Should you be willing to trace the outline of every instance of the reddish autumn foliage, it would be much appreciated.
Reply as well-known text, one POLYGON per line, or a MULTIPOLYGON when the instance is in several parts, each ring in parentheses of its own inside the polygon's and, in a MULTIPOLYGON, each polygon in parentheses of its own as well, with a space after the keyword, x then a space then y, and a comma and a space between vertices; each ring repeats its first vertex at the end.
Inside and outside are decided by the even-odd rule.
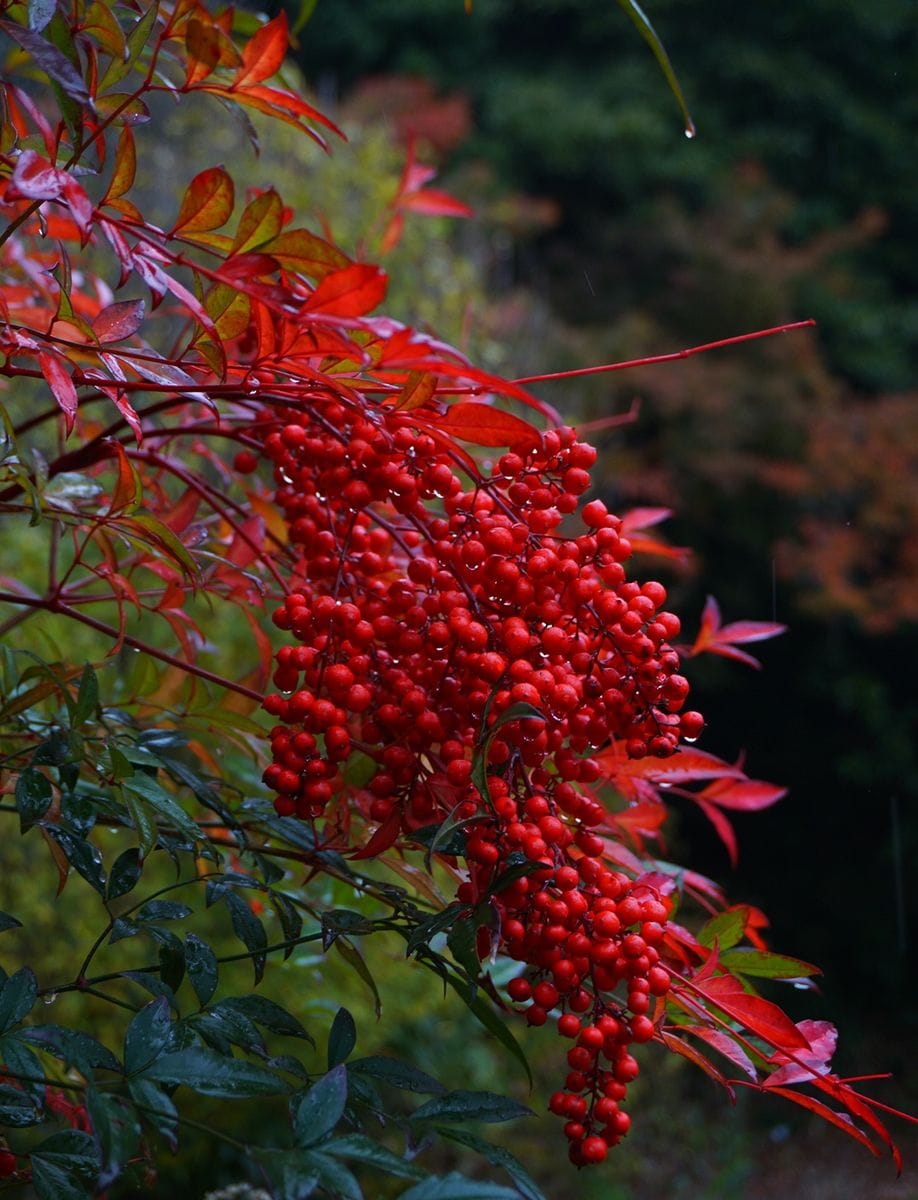
MULTIPOLYGON (((319 850, 353 861, 382 858, 418 887, 435 860, 455 885, 452 902, 416 923, 408 948, 422 954, 441 931, 468 983, 503 1005, 484 964, 501 953, 524 965, 506 991, 532 1026, 552 1020, 571 1045, 550 1110, 563 1118, 574 1164, 598 1163, 629 1129, 625 1092, 640 1070, 634 1048, 650 1042, 690 1059, 729 1089, 738 1084, 776 1092, 822 1116, 874 1151, 892 1143, 871 1100, 829 1070, 835 1032, 826 1022, 794 1022, 754 988, 757 979, 810 977, 817 969, 766 949, 758 910, 727 906, 716 884, 653 857, 671 795, 699 804, 735 856, 729 811, 765 808, 783 792, 692 746, 704 728, 680 663, 703 650, 756 664, 740 646, 781 631, 757 621, 723 624, 711 600, 691 648, 679 648, 680 623, 661 584, 633 577, 631 550, 659 548, 645 532, 659 513, 612 515, 598 498, 583 503, 596 453, 523 386, 477 369, 453 348, 378 314, 387 276, 297 223, 275 190, 251 191, 238 206, 234 181, 221 166, 206 167, 191 180, 169 231, 153 227, 128 197, 137 167, 134 126, 147 120, 146 94, 200 92, 286 122, 321 144, 335 126, 291 89, 267 82, 283 64, 289 34, 280 16, 238 47, 230 10, 215 17, 193 0, 171 6, 137 9, 135 20, 108 6, 23 23, 15 5, 3 27, 64 97, 61 120, 49 119, 24 86, 8 84, 1 151, 3 376, 55 401, 19 416, 15 439, 46 430, 52 447, 44 482, 84 471, 98 486, 92 494, 36 500, 70 538, 70 560, 39 595, 8 581, 0 600, 15 612, 52 611, 230 693, 274 718, 265 778, 279 818, 299 818, 314 834, 312 871, 325 870, 319 850), (200 660, 193 590, 242 608, 262 654, 245 681, 224 678, 200 660), (52 19, 72 36, 76 62, 42 34, 52 19), (167 649, 150 630, 159 615, 177 644, 167 649), (267 635, 268 613, 284 636, 275 652, 267 635), (118 275, 114 286, 96 264, 107 253, 118 275), (88 189, 85 168, 109 178, 104 188, 88 189), (692 902, 707 920, 690 932, 692 902)), ((410 155, 383 241, 394 244, 409 213, 462 214, 410 155)), ((0 493, 9 513, 26 511, 40 484, 20 454, 0 493)))

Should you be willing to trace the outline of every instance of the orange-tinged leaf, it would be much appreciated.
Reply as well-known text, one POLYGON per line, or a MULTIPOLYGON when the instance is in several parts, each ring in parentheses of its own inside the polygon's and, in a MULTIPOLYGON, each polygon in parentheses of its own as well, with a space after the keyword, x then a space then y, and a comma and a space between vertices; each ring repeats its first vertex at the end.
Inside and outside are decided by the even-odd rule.
POLYGON ((88 9, 83 28, 86 33, 90 33, 95 41, 109 54, 115 59, 123 59, 127 52, 127 45, 125 36, 109 5, 97 0, 93 0, 88 9))
POLYGON ((170 236, 188 233, 198 233, 215 229, 225 224, 232 212, 234 204, 234 187, 232 179, 222 167, 217 166, 203 171, 192 180, 184 194, 179 214, 170 236))
POLYGON ((303 313, 317 313, 331 316, 354 317, 365 315, 381 303, 386 293, 388 281, 387 275, 375 265, 357 263, 340 270, 333 271, 324 277, 302 309, 303 313))
POLYGON ((248 296, 227 284, 216 284, 205 299, 205 308, 214 323, 215 328, 221 340, 231 340, 241 335, 248 328, 251 312, 251 302, 248 296))
POLYGON ((488 447, 502 447, 521 443, 537 445, 542 437, 535 428, 520 417, 487 404, 470 401, 452 404, 445 415, 438 423, 439 428, 450 435, 472 444, 488 447))
POLYGON ((410 411, 425 406, 436 392, 436 377, 430 372, 410 372, 405 384, 395 403, 396 410, 403 411, 410 411))
POLYGON ((39 364, 44 377, 64 415, 66 430, 69 435, 73 428, 79 400, 73 380, 58 356, 48 351, 41 351, 38 356, 39 364))
POLYGON ((349 259, 340 249, 305 229, 293 229, 283 231, 260 248, 278 261, 285 270, 321 281, 329 272, 349 266, 349 259))
POLYGON ((142 323, 146 311, 143 299, 116 302, 101 310, 91 322, 93 331, 101 344, 122 341, 136 333, 142 323))
POLYGON ((470 207, 443 191, 436 189, 423 189, 402 195, 398 202, 399 208, 430 216, 471 217, 475 214, 470 207))
POLYGON ((253 199, 243 211, 231 249, 232 255, 241 255, 261 246, 275 238, 280 232, 283 220, 283 205, 280 197, 274 189, 268 189, 253 199))
POLYGON ((138 472, 131 462, 123 446, 116 440, 110 438, 109 442, 118 460, 118 476, 109 507, 109 514, 122 513, 129 514, 136 510, 142 497, 142 485, 138 472))
POLYGON ((186 47, 188 54, 188 62, 185 86, 192 87, 208 77, 218 65, 232 67, 238 65, 241 60, 238 51, 230 39, 214 23, 193 17, 188 22, 186 28, 186 47))
POLYGON ((282 12, 277 16, 259 29, 242 50, 242 65, 232 84, 233 88, 243 88, 252 84, 257 84, 275 74, 284 61, 288 46, 288 28, 286 15, 282 12))

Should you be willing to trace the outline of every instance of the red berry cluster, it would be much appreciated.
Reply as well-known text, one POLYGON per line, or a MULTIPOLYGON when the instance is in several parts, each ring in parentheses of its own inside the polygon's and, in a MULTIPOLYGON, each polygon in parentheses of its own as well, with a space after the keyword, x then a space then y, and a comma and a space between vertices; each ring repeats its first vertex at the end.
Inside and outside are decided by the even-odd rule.
POLYGON ((275 686, 264 707, 280 721, 271 731, 273 761, 265 773, 278 813, 316 819, 342 794, 378 827, 365 850, 374 853, 446 820, 467 821, 464 852, 470 875, 457 894, 470 907, 488 900, 500 909, 502 948, 533 968, 537 979, 512 984, 513 999, 534 999, 527 1019, 539 1025, 560 1002, 562 1033, 575 1037, 567 1092, 553 1098, 552 1109, 565 1116, 575 1162, 598 1161, 628 1127, 619 1103, 638 1068, 627 1046, 653 1037, 649 997, 666 991, 670 976, 656 963, 668 907, 657 890, 604 866, 603 808, 589 788, 602 774, 594 753, 616 743, 631 758, 672 755, 681 737, 696 738, 703 723, 699 714, 682 710, 689 688, 670 643, 680 630, 661 584, 628 582, 623 565, 631 553, 619 520, 596 500, 580 506, 597 452, 567 428, 554 429, 513 447, 484 475, 447 441, 412 424, 411 413, 352 408, 336 396, 277 413, 254 427, 270 460, 297 564, 292 588, 273 619, 293 640, 278 651, 275 686), (538 865, 494 894, 493 885, 513 855, 538 865), (369 766, 358 788, 348 783, 348 763, 358 751, 369 766), (580 508, 580 534, 561 531, 580 508))

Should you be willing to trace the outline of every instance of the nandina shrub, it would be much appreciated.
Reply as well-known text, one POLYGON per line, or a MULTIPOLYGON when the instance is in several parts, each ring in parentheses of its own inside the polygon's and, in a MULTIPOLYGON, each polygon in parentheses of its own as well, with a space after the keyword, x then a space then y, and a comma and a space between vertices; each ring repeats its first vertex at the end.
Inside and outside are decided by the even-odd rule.
MULTIPOLYGON (((724 1086, 770 1091, 819 1114, 871 1150, 896 1149, 876 1113, 885 1107, 830 1071, 836 1031, 826 1020, 794 1022, 755 986, 762 979, 807 980, 817 968, 767 949, 757 909, 727 904, 715 882, 654 857, 671 796, 699 805, 735 856, 728 812, 769 806, 783 793, 694 746, 704 727, 681 664, 703 650, 750 662, 741 646, 780 631, 773 623, 722 621, 713 599, 690 646, 660 584, 635 576, 634 550, 656 545, 643 528, 656 514, 613 514, 589 493, 596 452, 519 381, 496 379, 432 336, 377 314, 387 276, 297 222, 273 188, 238 193, 226 169, 207 165, 190 180, 168 230, 151 224, 130 197, 154 93, 205 96, 282 121, 322 146, 335 125, 275 76, 287 52, 288 24, 199 6, 31 3, 3 6, 13 82, 4 85, 0 173, 4 453, 0 489, 5 545, 23 545, 18 574, 3 579, 2 813, 53 863, 59 890, 87 885, 104 910, 88 945, 0 976, 0 1175, 48 1200, 152 1183, 157 1157, 197 1121, 187 1093, 230 1100, 278 1097, 290 1116, 271 1144, 246 1145, 220 1127, 211 1131, 248 1155, 251 1177, 279 1197, 360 1196, 360 1176, 375 1169, 404 1182, 404 1200, 541 1195, 516 1158, 463 1127, 526 1115, 524 1105, 495 1093, 448 1089, 407 1062, 354 1054, 358 1034, 348 1009, 337 1010, 322 1058, 280 1052, 276 1038, 312 1041, 298 1017, 259 991, 240 991, 232 963, 250 963, 256 988, 274 957, 311 943, 339 950, 366 982, 359 938, 393 932, 525 1067, 513 1020, 556 1025, 566 1052, 551 1099, 575 1166, 600 1163, 631 1127, 626 1094, 654 1046, 687 1057, 724 1086), (418 1155, 440 1131, 509 1172, 513 1187, 431 1174, 418 1155), (225 918, 243 951, 216 950, 200 901, 225 918), (250 661, 230 674, 228 638, 249 630, 250 661), (432 1098, 393 1118, 391 1087, 432 1098), (43 1022, 39 1000, 72 999, 58 1023, 43 1022), (498 959, 519 964, 504 987, 494 983, 498 959)), ((410 213, 463 214, 411 153, 382 227, 382 248, 394 246, 410 213)), ((18 915, 0 913, 5 949, 29 950, 18 915)), ((29 908, 18 879, 9 906, 29 908)))

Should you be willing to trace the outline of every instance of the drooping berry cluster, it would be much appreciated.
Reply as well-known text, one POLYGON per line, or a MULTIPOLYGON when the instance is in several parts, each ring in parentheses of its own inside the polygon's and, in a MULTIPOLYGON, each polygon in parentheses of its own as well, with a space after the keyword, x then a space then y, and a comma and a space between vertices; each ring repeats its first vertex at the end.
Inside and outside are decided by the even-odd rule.
POLYGON ((566 1092, 553 1096, 552 1109, 564 1116, 575 1162, 598 1161, 628 1128, 619 1104, 638 1067, 627 1046, 653 1037, 649 997, 665 993, 670 977, 657 961, 668 905, 653 882, 639 882, 604 865, 603 808, 590 789, 603 772, 593 754, 614 744, 632 759, 673 754, 681 737, 696 738, 703 718, 683 708, 688 689, 671 642, 680 629, 661 584, 628 582, 623 565, 631 553, 619 520, 598 500, 580 506, 597 453, 567 428, 554 429, 512 448, 484 475, 450 443, 391 410, 354 407, 331 395, 256 425, 278 485, 276 494, 297 558, 296 582, 273 618, 293 639, 277 653, 276 688, 264 707, 279 720, 271 732, 273 762, 265 774, 279 813, 317 820, 341 794, 377 827, 362 852, 376 853, 450 817, 464 826, 468 876, 457 897, 471 908, 488 900, 500 913, 500 946, 532 969, 533 981, 521 978, 510 985, 513 1000, 534 999, 527 1018, 537 1025, 560 1003, 560 1032, 576 1038, 566 1092), (493 884, 513 854, 534 864, 495 895, 493 884), (369 765, 358 788, 347 782, 349 760, 358 752, 369 765), (580 509, 579 534, 561 528, 580 509))

